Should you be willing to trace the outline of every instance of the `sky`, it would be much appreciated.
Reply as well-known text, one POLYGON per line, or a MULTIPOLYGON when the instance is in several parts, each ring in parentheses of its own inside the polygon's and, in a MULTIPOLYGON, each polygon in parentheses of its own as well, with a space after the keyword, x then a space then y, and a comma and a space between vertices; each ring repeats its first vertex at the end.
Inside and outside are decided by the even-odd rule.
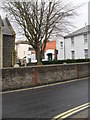
MULTIPOLYGON (((85 24, 88 25, 88 3, 90 0, 70 0, 74 5, 79 4, 86 3, 84 4, 77 10, 78 16, 76 16, 73 20, 72 18, 72 22, 75 27, 76 28, 73 28, 72 32, 85 26, 85 24)), ((0 10, 0 14, 2 17, 3 18, 4 18, 6 14, 2 12, 4 11, 0 10)), ((66 0, 67 2, 69 1, 67 0, 66 0)), ((1 3, 0 2, 0 4, 1 4, 1 3)), ((18 40, 18 37, 17 38, 18 40)))
POLYGON ((88 22, 88 4, 89 0, 71 0, 74 1, 75 4, 80 3, 85 3, 85 4, 81 6, 83 7, 80 7, 78 11, 77 11, 79 15, 73 20, 74 24, 78 27, 76 28, 80 28, 84 26, 85 26, 85 23, 87 26, 88 22))

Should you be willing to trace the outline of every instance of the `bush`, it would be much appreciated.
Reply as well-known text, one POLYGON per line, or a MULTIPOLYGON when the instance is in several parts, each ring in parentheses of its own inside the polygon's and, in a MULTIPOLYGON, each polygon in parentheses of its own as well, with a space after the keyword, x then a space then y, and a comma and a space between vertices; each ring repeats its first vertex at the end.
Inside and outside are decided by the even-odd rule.
POLYGON ((57 60, 49 61, 45 61, 41 62, 44 64, 42 65, 54 64, 58 64, 71 63, 77 63, 86 62, 90 62, 90 59, 78 59, 74 60, 73 58, 73 60, 69 59, 65 60, 57 60))

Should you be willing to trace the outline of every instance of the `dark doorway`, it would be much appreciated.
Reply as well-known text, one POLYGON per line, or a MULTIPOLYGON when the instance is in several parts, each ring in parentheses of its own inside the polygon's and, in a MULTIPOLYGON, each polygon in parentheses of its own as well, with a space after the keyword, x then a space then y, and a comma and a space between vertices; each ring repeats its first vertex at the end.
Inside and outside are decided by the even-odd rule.
POLYGON ((48 55, 48 61, 52 60, 52 53, 51 53, 46 54, 48 55))

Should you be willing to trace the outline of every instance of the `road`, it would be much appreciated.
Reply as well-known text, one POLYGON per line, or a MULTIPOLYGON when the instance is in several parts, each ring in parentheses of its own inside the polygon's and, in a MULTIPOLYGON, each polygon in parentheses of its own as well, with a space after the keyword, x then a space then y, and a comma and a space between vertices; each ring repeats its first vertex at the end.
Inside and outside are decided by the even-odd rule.
POLYGON ((4 94, 2 96, 2 108, 3 118, 51 118, 63 112, 78 106, 88 102, 88 79, 83 79, 85 80, 79 80, 74 82, 58 85, 37 89, 16 92, 4 94))

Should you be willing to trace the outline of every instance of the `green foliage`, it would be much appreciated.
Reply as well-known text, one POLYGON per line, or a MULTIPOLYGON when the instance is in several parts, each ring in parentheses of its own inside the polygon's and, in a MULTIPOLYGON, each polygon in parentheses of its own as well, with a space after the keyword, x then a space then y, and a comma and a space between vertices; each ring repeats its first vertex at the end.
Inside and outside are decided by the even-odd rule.
MULTIPOLYGON (((65 60, 59 60, 47 61, 43 61, 41 65, 43 64, 43 65, 56 64, 65 64, 68 63, 66 64, 73 63, 77 63, 90 62, 90 59, 78 59, 74 60, 73 58, 73 60, 69 59, 65 60)), ((32 66, 37 65, 37 63, 27 63, 27 66, 32 66)), ((19 66, 23 66, 25 65, 21 65, 19 61, 19 66)))
POLYGON ((73 58, 73 60, 69 59, 65 60, 57 60, 49 61, 45 61, 41 62, 44 64, 42 65, 54 64, 58 64, 71 63, 77 63, 86 62, 90 62, 90 59, 78 59, 74 60, 73 58))

